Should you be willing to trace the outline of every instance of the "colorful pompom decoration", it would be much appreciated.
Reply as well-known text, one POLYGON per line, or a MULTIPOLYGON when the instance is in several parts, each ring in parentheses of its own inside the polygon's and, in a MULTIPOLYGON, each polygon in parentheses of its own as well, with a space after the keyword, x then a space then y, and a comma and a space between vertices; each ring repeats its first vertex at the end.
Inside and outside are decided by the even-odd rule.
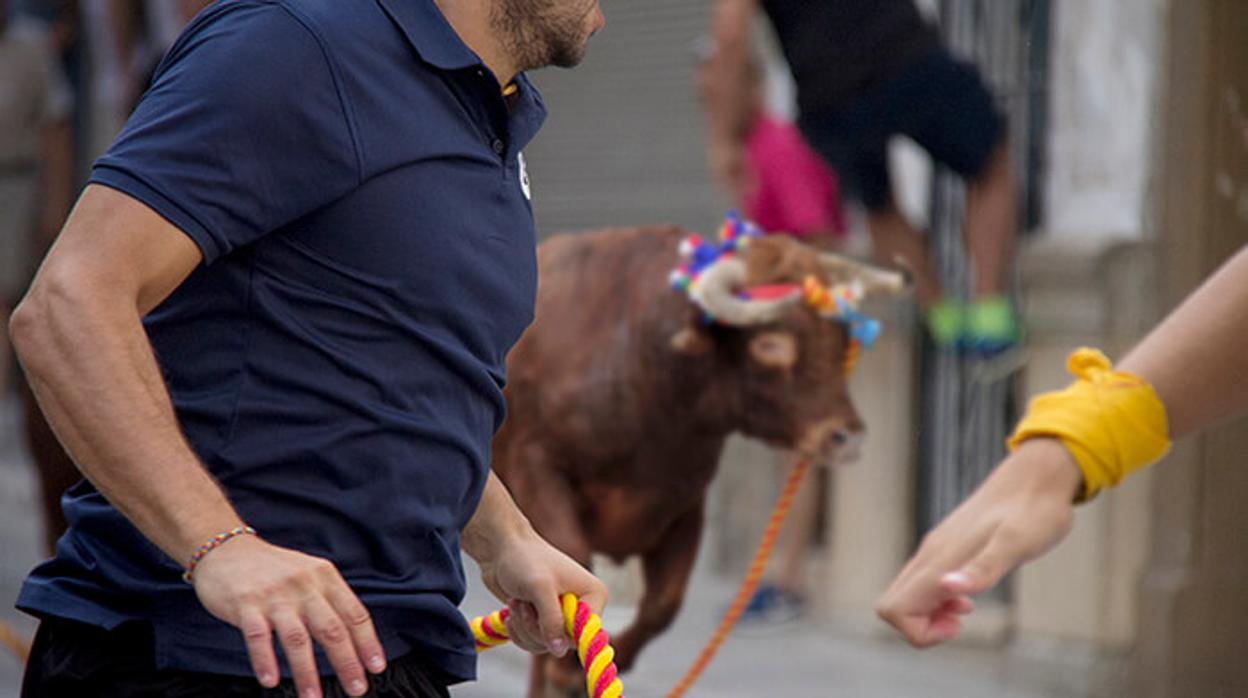
POLYGON ((719 232, 720 242, 716 243, 709 242, 697 235, 692 235, 684 239, 680 244, 679 251, 681 264, 669 274, 669 282, 673 289, 687 293, 704 270, 721 259, 733 256, 753 239, 763 236, 762 230, 755 224, 742 218, 736 211, 729 211, 719 232))
MULTIPOLYGON (((812 275, 805 278, 801 290, 805 303, 823 317, 840 323, 845 326, 849 335, 849 343, 846 350, 844 369, 846 375, 852 372, 862 349, 871 348, 882 330, 879 321, 860 312, 859 308, 865 293, 861 283, 855 282, 828 287, 812 275)), ((680 265, 669 274, 669 284, 674 289, 687 295, 703 271, 719 260, 736 254, 753 239, 763 236, 763 232, 756 224, 744 219, 735 211, 729 211, 719 232, 720 243, 712 243, 695 234, 684 239, 679 245, 680 265)), ((776 285, 742 290, 742 298, 768 299, 780 296, 793 290, 796 286, 776 285)), ((704 319, 708 324, 715 319, 704 315, 704 319)))
POLYGON ((870 348, 878 338, 882 328, 879 321, 860 312, 859 306, 864 295, 861 283, 837 284, 829 288, 813 276, 807 276, 803 285, 803 295, 806 303, 825 318, 839 322, 846 327, 849 337, 844 360, 844 372, 847 377, 856 364, 862 349, 870 348))

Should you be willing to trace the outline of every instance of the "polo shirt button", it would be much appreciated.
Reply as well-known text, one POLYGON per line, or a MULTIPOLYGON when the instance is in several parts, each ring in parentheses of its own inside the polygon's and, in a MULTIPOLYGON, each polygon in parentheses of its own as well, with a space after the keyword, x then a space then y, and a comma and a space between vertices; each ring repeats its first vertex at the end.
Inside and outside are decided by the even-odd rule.
POLYGON ((502 155, 505 150, 505 144, 499 139, 495 139, 492 144, 493 151, 498 155, 502 155))

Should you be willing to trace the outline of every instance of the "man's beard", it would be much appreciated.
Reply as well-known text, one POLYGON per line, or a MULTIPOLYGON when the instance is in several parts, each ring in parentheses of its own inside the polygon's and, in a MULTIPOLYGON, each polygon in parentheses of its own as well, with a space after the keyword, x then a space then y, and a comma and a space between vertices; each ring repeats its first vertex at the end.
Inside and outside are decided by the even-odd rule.
POLYGON ((569 68, 579 64, 584 57, 586 40, 583 27, 584 17, 566 9, 556 9, 554 0, 497 0, 493 5, 490 18, 492 29, 501 40, 520 71, 544 67, 548 65, 569 68))

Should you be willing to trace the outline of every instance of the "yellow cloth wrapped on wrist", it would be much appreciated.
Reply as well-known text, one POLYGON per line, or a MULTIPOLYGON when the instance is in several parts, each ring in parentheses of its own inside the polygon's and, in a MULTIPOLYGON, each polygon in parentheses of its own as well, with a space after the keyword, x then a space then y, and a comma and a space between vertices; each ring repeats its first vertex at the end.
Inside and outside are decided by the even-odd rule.
POLYGON ((1165 409, 1149 382, 1133 374, 1113 370, 1109 359, 1097 349, 1081 348, 1071 354, 1067 362, 1068 370, 1078 379, 1064 390, 1039 395, 1030 401, 1027 412, 1007 442, 1011 452, 1029 437, 1054 437, 1060 439, 1079 465, 1084 477, 1084 488, 1080 501, 1089 499, 1102 489, 1116 485, 1128 474, 1154 462, 1166 454, 1171 446, 1165 409))

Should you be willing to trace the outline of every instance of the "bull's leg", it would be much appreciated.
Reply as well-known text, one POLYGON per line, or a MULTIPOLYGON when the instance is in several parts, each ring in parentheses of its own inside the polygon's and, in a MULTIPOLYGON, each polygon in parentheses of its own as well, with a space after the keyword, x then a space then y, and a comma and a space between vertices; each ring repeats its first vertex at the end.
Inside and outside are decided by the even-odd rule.
POLYGON ((656 548, 645 554, 642 559, 645 583, 645 589, 634 623, 612 641, 616 651, 615 661, 620 671, 628 671, 634 664, 642 648, 671 624, 681 606, 687 585, 698 551, 704 516, 704 502, 701 501, 673 523, 656 548))

